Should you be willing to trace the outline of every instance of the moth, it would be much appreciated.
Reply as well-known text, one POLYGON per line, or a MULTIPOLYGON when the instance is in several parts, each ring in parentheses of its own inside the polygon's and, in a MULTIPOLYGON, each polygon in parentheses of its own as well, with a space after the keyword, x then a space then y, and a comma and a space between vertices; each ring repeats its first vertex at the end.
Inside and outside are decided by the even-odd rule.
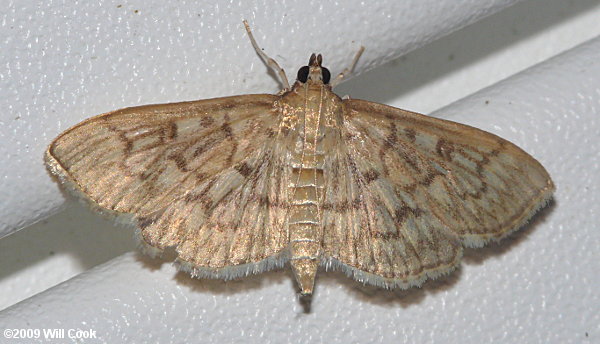
POLYGON ((338 97, 331 89, 357 64, 362 48, 351 65, 332 81, 330 71, 322 65, 322 55, 311 55, 308 65, 299 69, 295 83, 290 87, 284 70, 259 48, 247 23, 243 21, 251 42, 259 56, 280 75, 285 88, 277 94, 253 94, 177 103, 126 108, 90 118, 61 133, 49 146, 45 154, 46 167, 70 190, 88 202, 96 211, 126 219, 137 228, 137 235, 146 252, 156 254, 173 247, 177 255, 176 264, 196 277, 230 279, 266 271, 289 263, 302 295, 312 295, 318 266, 339 269, 358 281, 386 288, 408 288, 451 271, 459 264, 464 247, 480 247, 492 240, 502 239, 525 224, 551 197, 555 186, 541 163, 510 142, 476 128, 363 100, 338 97))

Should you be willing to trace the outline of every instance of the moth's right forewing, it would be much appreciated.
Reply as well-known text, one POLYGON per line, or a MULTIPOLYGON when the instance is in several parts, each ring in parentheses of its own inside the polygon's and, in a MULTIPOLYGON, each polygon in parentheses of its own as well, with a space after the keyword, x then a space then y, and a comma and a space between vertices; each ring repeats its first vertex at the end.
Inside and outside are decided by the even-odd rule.
POLYGON ((157 212, 208 180, 241 162, 251 153, 259 150, 272 139, 277 128, 278 118, 275 103, 279 97, 271 95, 246 95, 189 102, 143 106, 123 109, 91 118, 64 132, 51 143, 47 150, 45 160, 50 170, 78 193, 87 196, 99 209, 123 213, 130 213, 137 217, 157 212))
POLYGON ((499 239, 519 228, 551 198, 554 188, 551 178, 539 162, 515 145, 497 136, 469 126, 430 117, 375 103, 358 100, 346 100, 350 112, 348 123, 355 128, 362 140, 351 140, 350 144, 354 147, 358 155, 381 170, 381 177, 391 183, 394 193, 409 198, 410 203, 417 205, 461 238, 464 244, 471 246, 480 246, 491 239, 499 239))
POLYGON ((428 277, 432 278, 450 271, 457 266, 462 255, 462 245, 479 246, 492 239, 498 239, 519 228, 552 196, 553 184, 545 169, 533 158, 511 143, 496 136, 461 124, 445 121, 371 102, 350 99, 344 100, 345 112, 342 140, 332 152, 329 166, 330 176, 326 181, 326 194, 323 214, 324 236, 324 254, 327 263, 339 267, 355 279, 379 286, 404 288, 420 284, 428 277))

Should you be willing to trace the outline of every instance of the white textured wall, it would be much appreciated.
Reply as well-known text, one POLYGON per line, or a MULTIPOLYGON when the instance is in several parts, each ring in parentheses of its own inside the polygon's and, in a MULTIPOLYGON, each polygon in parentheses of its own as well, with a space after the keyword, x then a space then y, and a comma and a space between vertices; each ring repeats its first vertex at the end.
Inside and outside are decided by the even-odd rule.
MULTIPOLYGON (((540 160, 548 169, 558 187, 556 203, 526 229, 500 245, 468 253, 462 269, 450 277, 407 292, 392 293, 363 287, 338 274, 320 274, 311 313, 305 315, 295 298, 293 281, 289 272, 275 272, 234 282, 197 281, 175 273, 171 265, 126 254, 0 313, 0 324, 6 328, 94 328, 104 342, 175 342, 207 340, 285 341, 295 336, 302 342, 433 341, 468 342, 594 342, 600 335, 598 278, 600 238, 595 220, 598 216, 599 169, 600 41, 595 41, 440 111, 438 115, 489 130, 515 142, 540 160)), ((251 49, 238 20, 248 18, 255 30, 259 41, 292 75, 312 50, 323 52, 333 71, 341 69, 360 42, 369 48, 358 72, 428 42, 450 30, 513 2, 509 1, 408 1, 361 8, 358 2, 319 5, 289 2, 277 8, 261 4, 198 5, 194 2, 165 6, 148 2, 101 5, 52 3, 44 6, 23 1, 9 5, 1 22, 3 51, 0 78, 4 111, 1 116, 2 229, 6 234, 58 210, 63 200, 41 165, 42 149, 59 131, 88 116, 124 106, 252 92, 273 92, 277 87, 251 49)), ((361 76, 340 87, 341 93, 426 112, 519 69, 520 63, 551 54, 599 31, 587 12, 598 14, 596 2, 527 1, 420 49, 391 64, 361 76), (487 72, 470 67, 487 63, 487 72)), ((59 280, 80 268, 109 257, 102 254, 131 248, 130 236, 75 207, 46 223, 32 226, 0 241, 0 286, 6 305, 54 279, 59 280)))

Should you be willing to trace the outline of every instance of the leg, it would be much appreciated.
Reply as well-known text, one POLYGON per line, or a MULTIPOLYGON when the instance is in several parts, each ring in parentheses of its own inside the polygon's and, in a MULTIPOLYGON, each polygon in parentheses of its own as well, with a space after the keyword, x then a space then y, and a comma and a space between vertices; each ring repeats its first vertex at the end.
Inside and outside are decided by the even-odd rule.
POLYGON ((365 49, 362 45, 354 58, 351 65, 345 69, 330 83, 332 88, 336 87, 342 80, 344 77, 353 71, 360 57, 364 51, 365 49))
POLYGON ((286 89, 290 89, 290 85, 283 69, 279 66, 275 60, 267 56, 258 45, 255 40, 252 33, 249 25, 247 21, 243 20, 246 30, 253 46, 256 51, 263 60, 268 66, 270 68, 277 73, 278 73, 283 85, 286 89))

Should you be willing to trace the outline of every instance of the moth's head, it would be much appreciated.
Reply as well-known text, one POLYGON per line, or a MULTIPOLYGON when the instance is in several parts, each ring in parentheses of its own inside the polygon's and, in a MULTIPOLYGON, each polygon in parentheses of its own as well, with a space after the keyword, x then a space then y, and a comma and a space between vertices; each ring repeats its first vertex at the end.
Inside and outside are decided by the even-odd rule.
POLYGON ((301 83, 314 82, 321 82, 324 84, 328 84, 330 80, 331 76, 330 71, 326 68, 322 66, 322 56, 313 53, 310 58, 307 66, 301 67, 298 71, 297 77, 297 81, 301 83))

